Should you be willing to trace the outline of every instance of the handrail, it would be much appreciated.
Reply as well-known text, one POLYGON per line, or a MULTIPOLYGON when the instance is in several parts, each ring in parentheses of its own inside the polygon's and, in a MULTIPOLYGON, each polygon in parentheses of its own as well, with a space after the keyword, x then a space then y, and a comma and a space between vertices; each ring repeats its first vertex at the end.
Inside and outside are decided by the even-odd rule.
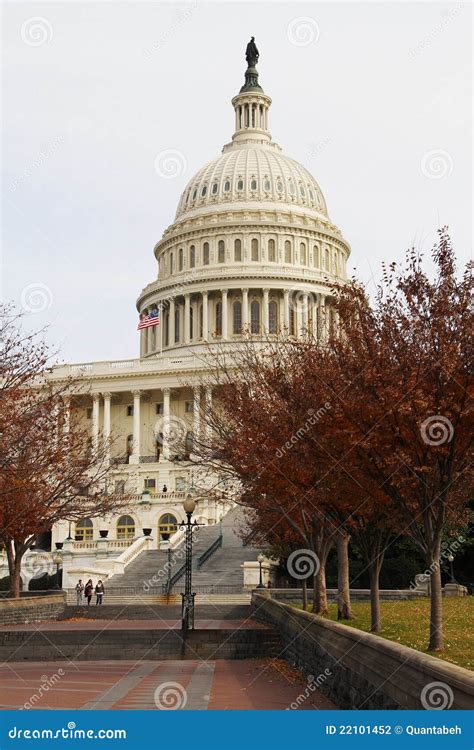
POLYGON ((169 595, 171 592, 173 587, 178 580, 184 575, 186 567, 186 563, 183 563, 180 567, 170 578, 162 587, 163 592, 169 595))
POLYGON ((220 533, 219 537, 211 544, 197 560, 197 569, 199 570, 204 563, 213 555, 216 550, 222 546, 222 533, 220 533))

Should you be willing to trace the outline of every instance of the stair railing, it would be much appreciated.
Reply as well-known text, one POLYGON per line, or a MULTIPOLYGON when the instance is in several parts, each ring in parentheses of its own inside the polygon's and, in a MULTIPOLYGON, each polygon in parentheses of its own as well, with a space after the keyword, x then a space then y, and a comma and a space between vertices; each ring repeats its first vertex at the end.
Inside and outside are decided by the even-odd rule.
POLYGON ((199 570, 202 566, 214 553, 218 549, 222 546, 223 536, 221 531, 219 536, 205 551, 197 560, 197 569, 199 570))

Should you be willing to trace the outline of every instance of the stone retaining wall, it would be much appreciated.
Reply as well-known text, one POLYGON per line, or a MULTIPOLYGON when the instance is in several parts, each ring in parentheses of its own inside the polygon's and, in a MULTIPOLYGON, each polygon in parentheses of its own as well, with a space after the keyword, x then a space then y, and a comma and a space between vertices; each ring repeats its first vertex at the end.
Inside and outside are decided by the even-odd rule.
MULTIPOLYGON (((385 601, 426 598, 428 594, 426 590, 414 589, 395 589, 393 590, 380 590, 380 597, 381 601, 385 601)), ((302 602, 303 592, 302 588, 273 588, 268 590, 272 598, 279 601, 296 602, 302 602)), ((370 589, 351 589, 350 593, 352 602, 363 601, 370 601, 370 589)), ((337 589, 327 589, 328 602, 333 602, 337 601, 337 589)), ((308 602, 311 602, 313 594, 312 588, 308 588, 307 594, 308 598, 308 602)))
POLYGON ((474 674, 468 670, 374 635, 296 609, 289 605, 271 599, 269 592, 254 592, 252 597, 253 617, 276 628, 281 635, 283 646, 283 657, 307 676, 312 675, 319 689, 342 709, 424 709, 421 692, 425 691, 425 703, 436 699, 435 688, 426 687, 433 683, 443 683, 437 697, 444 696, 452 709, 474 709, 474 674))
POLYGON ((274 631, 260 626, 253 629, 206 629, 189 631, 184 642, 180 630, 146 629, 80 629, 80 623, 76 629, 39 631, 0 631, 0 660, 6 661, 13 652, 15 661, 98 660, 240 659, 276 657, 281 649, 279 637, 274 631))
POLYGON ((0 625, 8 625, 30 623, 45 620, 55 620, 64 612, 66 604, 66 596, 65 592, 58 592, 58 593, 42 596, 22 597, 19 599, 0 599, 0 625))

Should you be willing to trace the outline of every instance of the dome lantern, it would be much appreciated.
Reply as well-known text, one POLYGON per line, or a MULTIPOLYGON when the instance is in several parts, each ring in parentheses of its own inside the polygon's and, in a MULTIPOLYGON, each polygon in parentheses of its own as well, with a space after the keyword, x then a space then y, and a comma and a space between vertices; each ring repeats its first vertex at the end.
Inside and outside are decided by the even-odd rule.
POLYGON ((258 72, 256 67, 259 57, 259 53, 253 36, 246 48, 247 69, 245 73, 245 82, 240 91, 232 100, 235 112, 235 131, 232 137, 232 143, 224 149, 231 148, 235 144, 240 146, 244 143, 256 142, 262 144, 271 142, 271 136, 268 130, 268 110, 271 104, 271 98, 265 94, 258 82, 258 72))

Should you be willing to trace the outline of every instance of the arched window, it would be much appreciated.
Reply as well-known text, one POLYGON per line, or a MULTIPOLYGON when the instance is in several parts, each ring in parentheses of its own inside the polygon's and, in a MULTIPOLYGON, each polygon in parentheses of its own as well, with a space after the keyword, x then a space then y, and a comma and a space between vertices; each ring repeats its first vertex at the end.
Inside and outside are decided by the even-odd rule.
POLYGON ((240 239, 236 239, 234 242, 234 261, 237 262, 241 262, 242 258, 242 244, 240 239))
POLYGON ((257 239, 253 238, 251 241, 251 260, 254 261, 258 261, 259 259, 259 244, 257 239))
POLYGON ((194 307, 190 306, 189 315, 189 331, 190 339, 192 342, 194 335, 194 313, 193 308, 194 307))
POLYGON ((232 309, 233 313, 233 334, 241 334, 242 330, 242 304, 240 300, 234 301, 232 309))
POLYGON ((170 513, 166 513, 159 519, 158 528, 158 534, 159 546, 167 546, 170 538, 178 529, 178 525, 176 517, 170 513))
POLYGON ((306 246, 304 242, 300 243, 300 264, 305 265, 306 265, 306 246))
POLYGON ((75 540, 80 541, 93 540, 93 523, 90 518, 86 518, 81 520, 76 523, 75 528, 75 540))
POLYGON ((135 535, 135 523, 132 517, 128 515, 123 515, 118 519, 117 524, 117 539, 122 539, 131 540, 135 535))
POLYGON ((253 300, 250 307, 251 319, 251 333, 256 334, 260 333, 260 304, 258 300, 253 300))
POLYGON ((326 249, 325 252, 325 268, 328 272, 330 269, 330 258, 329 249, 326 249))
POLYGON ((175 339, 175 343, 178 343, 180 340, 180 310, 178 306, 175 309, 175 333, 174 337, 175 339))
POLYGON ((190 252, 189 259, 190 267, 193 268, 195 267, 196 258, 195 255, 195 247, 196 246, 192 245, 190 247, 190 252))
POLYGON ((212 187, 212 194, 215 195, 217 194, 218 190, 218 184, 219 183, 215 182, 212 187))
POLYGON ((285 263, 291 263, 291 243, 288 239, 287 241, 286 239, 284 247, 285 257, 285 263))
POLYGON ((313 263, 314 267, 319 267, 319 247, 316 245, 314 245, 313 250, 313 263))
POLYGON ((199 309, 199 338, 202 339, 203 335, 203 306, 204 305, 200 304, 199 309))
POLYGON ((227 193, 230 191, 230 181, 228 180, 226 180, 224 184, 224 192, 227 193))
POLYGON ((174 256, 172 252, 170 254, 169 266, 170 268, 170 274, 172 274, 174 270, 174 256))
POLYGON ((203 247, 203 265, 208 265, 209 263, 209 244, 208 242, 204 242, 203 247))
POLYGON ((216 336, 222 336, 222 302, 217 302, 215 306, 215 332, 216 336))
POLYGON ((242 191, 243 191, 244 184, 242 179, 239 179, 237 183, 237 191, 241 192, 242 191))
POLYGON ((218 245, 218 262, 220 263, 224 263, 225 261, 225 245, 223 240, 219 240, 218 245))
POLYGON ((269 316, 269 334, 277 334, 277 317, 278 307, 276 301, 273 300, 269 302, 268 312, 269 316))
POLYGON ((275 240, 271 239, 270 239, 268 243, 268 258, 269 262, 275 262, 276 260, 276 251, 275 240))
POLYGON ((182 272, 184 263, 183 254, 183 248, 180 248, 179 250, 178 261, 178 266, 180 272, 181 270, 182 272))

